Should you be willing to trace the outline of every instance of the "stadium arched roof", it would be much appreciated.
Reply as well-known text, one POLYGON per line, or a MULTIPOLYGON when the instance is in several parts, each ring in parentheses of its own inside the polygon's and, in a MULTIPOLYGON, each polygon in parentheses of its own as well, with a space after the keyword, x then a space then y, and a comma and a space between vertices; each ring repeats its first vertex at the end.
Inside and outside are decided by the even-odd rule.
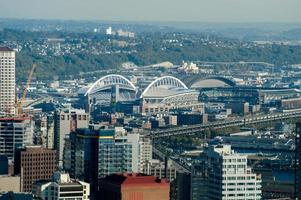
POLYGON ((127 89, 133 91, 137 91, 137 89, 133 83, 123 76, 116 74, 109 74, 111 75, 107 75, 99 79, 89 88, 85 94, 85 96, 89 95, 101 90, 106 89, 110 87, 116 85, 120 85, 122 88, 127 89))
POLYGON ((195 89, 200 88, 209 88, 222 87, 226 87, 230 86, 232 87, 236 85, 236 84, 233 80, 223 77, 209 77, 205 78, 198 78, 192 81, 191 86, 191 88, 195 89))
MULTIPOLYGON (((158 95, 160 92, 160 88, 169 88, 165 91, 170 90, 168 91, 175 90, 188 90, 187 86, 180 80, 174 77, 170 76, 166 76, 158 78, 157 79, 150 83, 141 95, 141 99, 142 98, 146 96, 150 93, 150 91, 157 89, 158 90, 157 93, 158 95)), ((163 94, 163 92, 162 91, 162 95, 169 95, 167 94, 163 94)))

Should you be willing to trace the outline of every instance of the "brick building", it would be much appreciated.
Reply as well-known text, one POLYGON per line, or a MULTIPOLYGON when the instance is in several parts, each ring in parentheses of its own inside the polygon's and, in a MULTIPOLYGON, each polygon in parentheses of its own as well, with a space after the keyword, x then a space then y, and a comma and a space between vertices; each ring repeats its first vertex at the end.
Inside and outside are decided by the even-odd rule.
POLYGON ((136 174, 132 174, 114 175, 108 176, 100 180, 100 188, 99 195, 100 199, 121 200, 169 200, 170 188, 170 184, 167 180, 163 179, 158 179, 153 176, 149 176, 141 174, 136 174))
POLYGON ((20 174, 21 178, 21 192, 31 192, 33 183, 36 181, 41 179, 46 180, 50 180, 53 174, 57 168, 56 157, 56 151, 44 148, 40 146, 28 146, 24 149, 20 149, 16 152, 15 169, 15 174, 20 174))

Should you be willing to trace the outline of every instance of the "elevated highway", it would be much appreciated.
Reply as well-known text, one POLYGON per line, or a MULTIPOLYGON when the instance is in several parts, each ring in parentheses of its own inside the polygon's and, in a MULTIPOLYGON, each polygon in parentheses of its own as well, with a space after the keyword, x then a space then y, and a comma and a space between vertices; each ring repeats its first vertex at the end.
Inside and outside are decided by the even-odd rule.
MULTIPOLYGON (((185 173, 189 173, 190 171, 189 167, 184 165, 177 161, 171 158, 173 156, 168 156, 169 162, 170 160, 172 164, 175 168, 177 172, 185 173)), ((164 153, 159 150, 154 146, 153 146, 152 150, 154 154, 161 158, 161 160, 164 160, 166 156, 164 153)))
POLYGON ((158 130, 150 131, 150 132, 146 134, 151 137, 153 139, 179 135, 194 135, 199 134, 206 130, 207 129, 221 129, 235 127, 249 126, 253 125, 273 122, 278 121, 290 120, 292 119, 301 118, 301 110, 296 110, 291 112, 290 112, 270 114, 264 115, 259 115, 248 117, 240 117, 228 120, 212 122, 211 123, 192 125, 177 127, 158 130))

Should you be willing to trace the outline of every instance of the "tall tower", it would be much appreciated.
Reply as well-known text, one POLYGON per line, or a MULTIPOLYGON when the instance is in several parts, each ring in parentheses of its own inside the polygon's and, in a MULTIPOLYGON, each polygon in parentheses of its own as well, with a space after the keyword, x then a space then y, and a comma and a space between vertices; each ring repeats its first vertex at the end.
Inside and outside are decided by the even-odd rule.
POLYGON ((5 47, 0 47, 0 115, 14 115, 15 113, 15 105, 14 107, 15 101, 15 52, 9 48, 5 47))
POLYGON ((200 163, 193 170, 191 181, 191 199, 214 200, 243 199, 258 200, 262 199, 261 194, 261 175, 254 173, 251 168, 247 165, 247 157, 248 156, 236 153, 232 150, 230 145, 217 145, 213 146, 209 146, 203 153, 201 157, 202 159, 200 163))
POLYGON ((65 109, 61 110, 56 110, 54 120, 54 149, 56 150, 57 156, 57 160, 61 168, 63 165, 63 153, 65 145, 65 140, 66 138, 70 133, 71 132, 76 130, 76 128, 88 128, 89 120, 89 116, 84 110, 68 109, 65 109))
POLYGON ((297 123, 296 126, 296 139, 295 159, 295 195, 296 198, 295 199, 301 200, 301 123, 297 123))

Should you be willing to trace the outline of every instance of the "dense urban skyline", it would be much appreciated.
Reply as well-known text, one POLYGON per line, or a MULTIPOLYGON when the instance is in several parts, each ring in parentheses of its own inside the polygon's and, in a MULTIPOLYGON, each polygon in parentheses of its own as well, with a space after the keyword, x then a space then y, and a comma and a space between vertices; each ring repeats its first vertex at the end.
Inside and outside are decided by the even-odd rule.
POLYGON ((48 200, 53 199, 114 200, 252 200, 271 199, 301 200, 301 15, 298 9, 301 5, 300 0, 188 0, 184 1, 134 0, 117 1, 93 0, 14 0, 6 1, 0 0, 0 199, 48 200))
POLYGON ((85 1, 77 0, 69 1, 63 0, 30 0, 26 1, 18 0, 5 1, 1 0, 0 17, 7 18, 23 18, 46 19, 62 19, 85 20, 101 20, 124 21, 179 21, 183 22, 187 21, 202 22, 301 22, 301 16, 299 9, 301 6, 301 1, 297 0, 231 0, 213 0, 163 1, 156 0, 150 1, 133 0, 121 1, 89 0, 85 1))

